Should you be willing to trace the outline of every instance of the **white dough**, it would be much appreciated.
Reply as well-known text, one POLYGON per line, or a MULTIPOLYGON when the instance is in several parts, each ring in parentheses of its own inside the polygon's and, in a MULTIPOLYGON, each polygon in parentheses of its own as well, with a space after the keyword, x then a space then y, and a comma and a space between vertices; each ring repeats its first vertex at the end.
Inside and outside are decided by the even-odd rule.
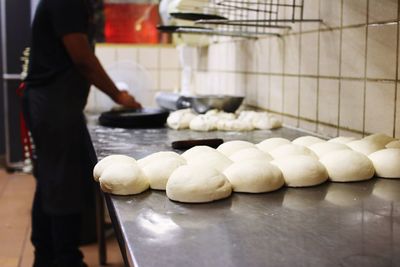
POLYGON ((373 165, 371 161, 368 157, 361 153, 351 150, 338 150, 330 153, 321 158, 320 162, 324 165, 328 172, 330 180, 340 182, 346 182, 367 180, 373 177, 375 171, 373 165))
POLYGON ((284 185, 284 182, 281 171, 275 166, 267 162, 258 160, 251 160, 249 161, 237 162, 228 167, 224 172, 225 175, 228 179, 232 185, 234 193, 235 192, 258 193, 274 191, 280 188, 284 185))
POLYGON ((222 144, 217 148, 217 150, 226 156, 229 157, 239 150, 247 148, 255 148, 255 146, 253 143, 246 141, 239 140, 235 140, 233 141, 229 141, 222 144))
POLYGON ((143 172, 148 179, 150 184, 150 188, 160 190, 166 190, 166 184, 172 172, 179 167, 186 164, 186 160, 178 154, 174 152, 158 152, 148 156, 145 158, 138 161, 139 166, 141 167, 143 172))
POLYGON ((167 183, 166 189, 166 193, 169 199, 181 202, 196 203, 209 202, 225 198, 231 195, 232 191, 232 187, 227 178, 221 173, 215 169, 211 168, 206 168, 202 165, 192 165, 188 164, 180 167, 172 173, 167 183))
POLYGON ((326 141, 320 138, 312 136, 302 136, 297 138, 292 141, 293 144, 299 145, 307 147, 314 144, 323 142, 327 142, 326 141))
POLYGON ((136 161, 134 158, 124 155, 109 155, 98 162, 95 166, 93 170, 93 177, 95 181, 98 181, 100 176, 107 167, 115 163, 126 162, 131 162, 136 163, 136 161))
POLYGON ((400 149, 392 148, 388 149, 384 149, 373 153, 369 155, 369 158, 372 162, 374 166, 377 177, 392 178, 400 178, 400 149))
POLYGON ((342 144, 346 144, 350 142, 358 140, 357 138, 353 137, 346 137, 341 136, 328 140, 328 142, 338 143, 342 144))
POLYGON ((175 152, 171 151, 160 151, 162 152, 157 152, 149 155, 143 158, 138 160, 137 162, 141 168, 145 167, 148 164, 154 161, 160 161, 164 159, 169 159, 184 160, 182 157, 182 156, 175 152))
POLYGON ((191 130, 198 131, 212 131, 217 129, 217 126, 218 118, 214 116, 199 115, 192 119, 189 126, 189 127, 191 130))
POLYGON ((227 157, 219 152, 215 150, 213 151, 205 152, 205 153, 198 155, 200 156, 192 157, 187 159, 187 163, 193 165, 203 165, 205 169, 206 168, 214 168, 219 171, 222 172, 229 166, 234 162, 227 157))
POLYGON ((170 114, 167 119, 167 125, 171 128, 176 130, 185 129, 189 128, 189 127, 191 120, 195 118, 197 116, 190 110, 192 109, 181 109, 183 110, 178 110, 171 113, 170 114))
POLYGON ((312 157, 318 160, 318 156, 311 150, 304 146, 293 144, 287 144, 278 147, 268 153, 275 159, 284 158, 289 156, 298 155, 303 155, 312 157))
POLYGON ((142 171, 136 162, 125 162, 123 163, 115 163, 109 166, 104 170, 99 179, 100 185, 103 191, 106 192, 118 195, 125 195, 138 194, 148 189, 149 187, 149 183, 147 178, 142 171))
POLYGON ((385 148, 384 145, 371 141, 363 139, 362 140, 358 140, 350 142, 346 144, 348 146, 353 150, 361 153, 367 156, 372 153, 374 152, 385 148))
POLYGON ((382 146, 384 146, 389 143, 395 140, 396 139, 392 137, 382 133, 376 133, 378 134, 374 134, 364 137, 364 141, 365 140, 371 141, 377 143, 382 146))
POLYGON ((287 139, 286 139, 278 137, 273 137, 275 138, 270 138, 263 141, 257 144, 256 146, 261 150, 268 153, 269 152, 280 146, 292 143, 287 139))
POLYGON ((271 163, 275 165, 280 169, 283 174, 283 177, 287 186, 292 187, 303 187, 312 186, 320 184, 324 182, 328 179, 328 175, 326 169, 319 161, 314 158, 309 156, 299 155, 290 156, 272 161, 271 163))
POLYGON ((385 145, 386 148, 400 148, 400 142, 399 140, 395 140, 393 141, 392 141, 385 145))
POLYGON ((214 152, 217 150, 208 146, 195 146, 191 148, 182 153, 181 156, 187 160, 195 158, 207 152, 214 152))
POLYGON ((249 160, 257 160, 270 161, 274 159, 268 154, 260 150, 261 149, 250 147, 252 148, 246 148, 238 151, 229 157, 233 162, 239 162, 249 160))
POLYGON ((243 121, 237 119, 233 120, 227 119, 220 119, 217 123, 217 128, 218 130, 229 131, 250 131, 254 130, 254 127, 252 123, 251 122, 243 121))
POLYGON ((331 142, 324 142, 320 143, 317 143, 310 146, 308 148, 311 150, 320 158, 329 153, 337 150, 341 150, 345 149, 350 150, 350 148, 344 144, 331 142))

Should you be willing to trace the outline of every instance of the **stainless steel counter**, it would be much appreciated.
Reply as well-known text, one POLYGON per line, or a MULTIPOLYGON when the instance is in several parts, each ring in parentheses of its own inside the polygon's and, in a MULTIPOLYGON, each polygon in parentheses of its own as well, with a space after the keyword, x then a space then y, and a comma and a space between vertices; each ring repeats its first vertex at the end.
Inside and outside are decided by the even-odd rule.
MULTIPOLYGON (((235 193, 228 199, 206 204, 185 204, 169 201, 164 191, 150 191, 134 196, 108 196, 108 207, 114 218, 114 222, 129 265, 139 267, 159 266, 172 267, 220 267, 300 266, 400 266, 400 180, 392 180, 375 178, 369 181, 357 183, 327 183, 313 188, 285 188, 275 192, 262 194, 251 194, 235 193)), ((257 131, 246 133, 227 133, 221 132, 201 133, 163 129, 137 130, 110 129, 98 126, 90 126, 91 133, 99 158, 110 154, 121 153, 138 158, 162 150, 171 150, 170 143, 182 139, 220 137, 226 141, 238 139, 256 142, 274 136, 281 136, 292 139, 305 134, 294 130, 282 128, 276 131, 257 131)))

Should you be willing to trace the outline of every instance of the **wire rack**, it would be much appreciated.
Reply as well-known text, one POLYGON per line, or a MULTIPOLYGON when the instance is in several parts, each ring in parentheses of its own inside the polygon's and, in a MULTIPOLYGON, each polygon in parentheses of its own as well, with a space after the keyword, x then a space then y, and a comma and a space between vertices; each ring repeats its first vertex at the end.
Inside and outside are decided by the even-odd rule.
POLYGON ((191 0, 184 8, 190 11, 199 11, 208 14, 215 14, 223 17, 216 19, 206 19, 196 20, 195 24, 205 29, 184 29, 180 32, 186 31, 186 32, 233 36, 254 37, 261 35, 281 35, 282 31, 286 31, 291 29, 294 23, 305 22, 321 22, 321 19, 316 19, 304 18, 304 0, 251 0, 247 1, 241 0, 209 0, 205 6, 205 0, 191 0))

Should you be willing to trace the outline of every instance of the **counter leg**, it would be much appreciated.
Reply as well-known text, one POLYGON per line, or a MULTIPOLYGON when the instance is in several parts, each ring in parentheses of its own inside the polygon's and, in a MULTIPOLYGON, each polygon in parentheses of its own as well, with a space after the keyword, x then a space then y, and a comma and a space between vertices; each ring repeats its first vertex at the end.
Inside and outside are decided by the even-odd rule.
POLYGON ((96 190, 97 214, 97 219, 96 217, 97 225, 97 234, 98 244, 99 262, 101 266, 106 265, 107 263, 107 252, 106 248, 105 231, 105 213, 104 198, 103 194, 98 185, 97 186, 96 190))

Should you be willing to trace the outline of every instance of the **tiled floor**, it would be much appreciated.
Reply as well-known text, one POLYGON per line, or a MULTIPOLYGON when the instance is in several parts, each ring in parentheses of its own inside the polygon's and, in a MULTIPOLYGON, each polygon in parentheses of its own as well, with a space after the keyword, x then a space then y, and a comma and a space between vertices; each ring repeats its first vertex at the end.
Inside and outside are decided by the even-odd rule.
MULTIPOLYGON (((0 267, 31 267, 33 260, 33 249, 29 240, 30 234, 30 211, 34 190, 35 182, 32 176, 18 173, 13 174, 9 174, 0 168, 0 267)), ((114 237, 110 237, 107 241, 108 266, 115 267, 123 267, 122 258, 117 243, 114 237)), ((81 248, 85 256, 85 262, 91 267, 95 267, 100 266, 98 261, 97 244, 92 244, 81 248)))

